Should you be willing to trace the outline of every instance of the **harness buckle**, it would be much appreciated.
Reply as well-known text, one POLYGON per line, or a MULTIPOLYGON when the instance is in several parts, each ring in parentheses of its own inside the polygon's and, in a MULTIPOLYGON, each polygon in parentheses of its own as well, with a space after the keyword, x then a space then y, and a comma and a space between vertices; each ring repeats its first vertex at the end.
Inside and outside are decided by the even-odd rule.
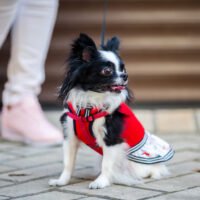
POLYGON ((94 121, 94 117, 95 116, 91 115, 87 117, 83 117, 82 120, 84 122, 90 122, 94 121))
POLYGON ((89 122, 94 121, 94 117, 95 116, 91 115, 87 117, 87 121, 89 122))

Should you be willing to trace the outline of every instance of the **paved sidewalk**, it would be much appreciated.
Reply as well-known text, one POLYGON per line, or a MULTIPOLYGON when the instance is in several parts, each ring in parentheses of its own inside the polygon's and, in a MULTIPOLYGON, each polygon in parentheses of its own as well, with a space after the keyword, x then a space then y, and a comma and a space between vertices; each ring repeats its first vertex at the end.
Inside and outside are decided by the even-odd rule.
MULTIPOLYGON (((24 145, 20 143, 13 143, 0 139, 0 200, 14 199, 29 200, 76 200, 80 199, 89 200, 113 199, 118 200, 143 200, 147 199, 154 200, 200 200, 200 109, 167 109, 141 110, 135 110, 136 114, 146 128, 147 129, 159 135, 170 143, 176 151, 174 158, 170 161, 167 164, 171 172, 171 175, 161 180, 154 180, 150 179, 146 180, 144 184, 134 185, 130 187, 118 185, 113 185, 104 189, 98 190, 88 190, 88 183, 94 178, 93 162, 95 159, 95 153, 85 147, 78 152, 76 167, 70 184, 63 187, 49 187, 47 183, 50 178, 58 177, 62 169, 62 147, 46 148, 36 148, 24 145)), ((50 121, 59 127, 58 119, 60 115, 58 111, 47 111, 46 114, 50 121)))

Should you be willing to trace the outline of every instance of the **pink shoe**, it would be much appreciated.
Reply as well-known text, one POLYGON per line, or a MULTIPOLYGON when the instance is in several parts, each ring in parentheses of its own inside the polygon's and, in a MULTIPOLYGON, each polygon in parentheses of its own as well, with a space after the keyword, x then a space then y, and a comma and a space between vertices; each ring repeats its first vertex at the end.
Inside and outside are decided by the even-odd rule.
POLYGON ((36 98, 30 97, 24 97, 21 101, 11 107, 5 105, 2 110, 2 126, 1 124, 2 129, 1 133, 3 138, 14 141, 22 141, 28 144, 46 146, 59 144, 63 141, 63 136, 61 132, 47 121, 38 102, 36 98))

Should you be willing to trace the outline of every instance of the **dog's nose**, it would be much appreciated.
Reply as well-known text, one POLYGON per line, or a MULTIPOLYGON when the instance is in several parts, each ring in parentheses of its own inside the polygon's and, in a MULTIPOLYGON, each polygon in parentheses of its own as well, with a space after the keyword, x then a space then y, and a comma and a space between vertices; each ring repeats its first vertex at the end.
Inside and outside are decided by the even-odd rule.
POLYGON ((128 78, 128 74, 127 73, 123 73, 120 75, 121 79, 122 77, 125 82, 128 78))

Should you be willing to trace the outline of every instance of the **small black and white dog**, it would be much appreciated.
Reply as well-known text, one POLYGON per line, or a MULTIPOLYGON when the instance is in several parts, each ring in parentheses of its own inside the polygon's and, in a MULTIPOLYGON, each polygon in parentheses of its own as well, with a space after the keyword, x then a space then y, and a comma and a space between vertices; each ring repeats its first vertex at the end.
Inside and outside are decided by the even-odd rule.
POLYGON ((102 162, 101 172, 97 179, 90 183, 89 188, 103 188, 113 183, 129 185, 137 183, 139 179, 149 177, 156 178, 160 178, 164 175, 168 174, 168 170, 161 162, 167 161, 173 156, 174 152, 166 142, 144 130, 144 129, 132 112, 123 102, 130 99, 130 93, 127 87, 128 79, 124 64, 117 52, 119 51, 119 41, 116 36, 109 40, 106 45, 102 47, 102 50, 98 50, 93 40, 85 34, 80 34, 79 38, 74 41, 68 62, 67 73, 60 90, 59 95, 63 100, 65 108, 60 120, 63 126, 64 136, 64 142, 63 146, 64 152, 64 169, 59 179, 50 180, 48 184, 52 186, 69 184, 74 164, 77 150, 81 141, 88 145, 97 152, 103 155, 102 162))

